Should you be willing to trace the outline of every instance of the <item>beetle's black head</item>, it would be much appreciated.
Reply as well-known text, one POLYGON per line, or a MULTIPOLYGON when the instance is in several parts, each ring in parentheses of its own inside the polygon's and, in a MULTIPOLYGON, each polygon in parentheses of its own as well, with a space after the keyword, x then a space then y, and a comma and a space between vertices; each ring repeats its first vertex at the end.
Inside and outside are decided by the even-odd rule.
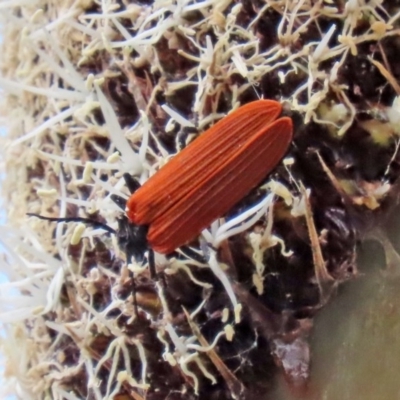
MULTIPOLYGON (((148 231, 148 226, 135 225, 124 215, 118 218, 118 227, 116 234, 119 247, 126 255, 127 261, 128 263, 132 261, 132 257, 139 263, 143 262, 145 253, 149 248, 146 236, 148 231)), ((128 173, 124 173, 123 177, 128 188, 131 194, 135 192, 141 185, 128 173)), ((126 205, 126 199, 114 194, 113 193, 110 197, 121 210, 125 211, 126 205)))
POLYGON ((136 225, 130 222, 127 217, 123 216, 118 219, 118 228, 116 232, 117 241, 120 248, 126 255, 128 264, 132 259, 132 257, 139 263, 143 262, 145 253, 149 248, 146 236, 147 236, 148 226, 140 225, 136 225))

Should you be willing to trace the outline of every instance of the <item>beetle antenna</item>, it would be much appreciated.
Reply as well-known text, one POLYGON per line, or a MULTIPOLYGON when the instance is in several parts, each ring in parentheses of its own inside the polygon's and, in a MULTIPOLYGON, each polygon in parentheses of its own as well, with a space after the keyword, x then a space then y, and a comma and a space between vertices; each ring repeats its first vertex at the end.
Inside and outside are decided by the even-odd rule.
POLYGON ((53 217, 46 217, 38 214, 32 213, 27 213, 28 216, 32 216, 36 217, 40 219, 58 223, 61 222, 83 222, 96 228, 101 228, 112 234, 116 234, 118 232, 112 228, 105 224, 88 218, 74 217, 57 218, 53 217))

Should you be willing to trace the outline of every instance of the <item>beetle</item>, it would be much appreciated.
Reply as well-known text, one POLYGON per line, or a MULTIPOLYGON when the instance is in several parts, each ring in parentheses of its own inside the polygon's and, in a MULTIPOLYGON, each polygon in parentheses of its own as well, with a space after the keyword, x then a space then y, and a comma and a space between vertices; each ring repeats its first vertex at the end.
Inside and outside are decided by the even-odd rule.
POLYGON ((132 194, 127 203, 127 218, 136 225, 147 225, 149 229, 147 239, 151 248, 160 253, 167 254, 192 240, 217 218, 224 214, 273 170, 285 154, 292 140, 293 130, 292 121, 288 116, 277 119, 283 109, 279 102, 271 100, 259 100, 244 105, 219 121, 184 149, 132 194))
POLYGON ((258 100, 240 107, 215 124, 191 143, 141 186, 128 174, 124 174, 125 181, 132 194, 125 205, 125 200, 114 195, 110 197, 122 208, 126 208, 126 215, 118 219, 118 230, 113 229, 104 224, 86 218, 49 218, 34 214, 27 214, 47 220, 61 222, 79 221, 103 228, 117 236, 119 246, 126 254, 128 261, 133 257, 139 262, 143 260, 143 254, 149 248, 163 254, 168 254, 191 241, 217 218, 224 214, 270 173, 284 156, 292 140, 293 131, 292 120, 288 117, 278 118, 282 110, 281 104, 273 100, 258 100))

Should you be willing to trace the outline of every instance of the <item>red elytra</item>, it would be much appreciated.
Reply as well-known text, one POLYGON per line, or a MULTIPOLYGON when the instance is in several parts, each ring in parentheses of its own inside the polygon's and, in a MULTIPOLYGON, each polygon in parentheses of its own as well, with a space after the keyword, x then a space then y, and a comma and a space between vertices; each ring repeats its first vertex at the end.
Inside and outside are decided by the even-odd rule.
POLYGON ((223 215, 271 172, 284 156, 292 140, 293 129, 291 120, 288 116, 277 119, 282 110, 281 103, 271 100, 258 100, 242 106, 218 122, 190 144, 163 167, 130 197, 127 203, 127 215, 130 221, 138 225, 149 225, 147 239, 151 248, 160 253, 167 254, 195 238, 198 234, 215 220, 223 215))

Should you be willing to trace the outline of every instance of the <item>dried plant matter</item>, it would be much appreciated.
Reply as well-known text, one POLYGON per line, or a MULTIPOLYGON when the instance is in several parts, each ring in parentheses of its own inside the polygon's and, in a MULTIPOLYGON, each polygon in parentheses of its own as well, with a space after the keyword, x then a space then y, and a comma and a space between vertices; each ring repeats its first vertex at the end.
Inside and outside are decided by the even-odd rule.
POLYGON ((284 375, 291 390, 307 390, 310 356, 307 339, 315 313, 330 299, 335 287, 356 275, 356 243, 366 237, 378 238, 396 259, 384 228, 398 202, 399 173, 398 138, 400 131, 398 44, 400 10, 392 1, 351 1, 166 0, 129 2, 124 0, 4 0, 0 2, 4 33, 0 84, 4 93, 3 116, 8 130, 3 142, 4 181, 2 185, 8 223, 0 228, 4 251, 1 266, 9 281, 1 285, 0 318, 4 325, 5 384, 2 389, 27 399, 192 399, 269 398, 276 376, 284 375), (286 159, 265 182, 202 233, 188 250, 180 249, 167 257, 156 255, 157 281, 151 277, 146 266, 125 258, 114 236, 101 229, 74 223, 52 223, 25 215, 34 213, 50 217, 85 217, 117 229, 117 218, 122 214, 109 195, 129 196, 122 177, 127 171, 143 183, 195 137, 234 108, 257 98, 257 94, 283 102, 296 127, 294 142, 286 159))

